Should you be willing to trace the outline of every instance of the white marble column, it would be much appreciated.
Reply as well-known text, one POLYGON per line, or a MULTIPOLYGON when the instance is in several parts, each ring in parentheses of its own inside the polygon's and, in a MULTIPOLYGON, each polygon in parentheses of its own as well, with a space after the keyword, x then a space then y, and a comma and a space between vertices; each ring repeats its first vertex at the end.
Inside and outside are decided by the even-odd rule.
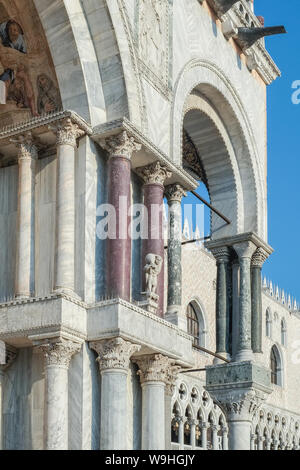
POLYGON ((169 380, 170 374, 173 375, 172 371, 175 366, 174 361, 160 354, 148 355, 138 357, 135 361, 139 367, 138 373, 140 377, 142 388, 142 450, 165 450, 165 387, 169 380))
POLYGON ((227 428, 223 428, 223 435, 222 440, 223 450, 226 451, 229 449, 228 444, 228 430, 227 428))
POLYGON ((250 450, 253 451, 255 450, 255 438, 256 438, 255 434, 251 434, 250 441, 250 450))
POLYGON ((207 450, 207 423, 203 423, 202 426, 202 448, 205 450, 207 450))
POLYGON ((80 351, 82 345, 79 343, 61 339, 63 340, 40 345, 36 348, 43 353, 45 357, 46 387, 46 450, 68 450, 68 370, 72 356, 80 351))
POLYGON ((184 419, 185 418, 181 417, 179 419, 179 435, 178 433, 179 441, 179 449, 182 450, 184 449, 184 419))
POLYGON ((167 424, 172 422, 172 397, 174 393, 178 373, 181 368, 180 366, 174 366, 171 370, 169 375, 169 379, 166 384, 165 393, 165 424, 166 422, 165 431, 165 450, 171 450, 171 435, 170 426, 167 424))
POLYGON ((191 430, 191 441, 192 449, 195 449, 196 439, 196 420, 192 419, 190 422, 191 430))
POLYGON ((139 350, 140 346, 124 340, 121 337, 108 340, 100 341, 90 343, 90 347, 98 353, 98 360, 101 377, 101 401, 100 434, 100 450, 127 450, 128 446, 126 428, 127 430, 127 379, 130 361, 131 356, 139 350))
POLYGON ((69 118, 67 118, 51 126, 51 130, 55 132, 57 137, 57 185, 56 208, 56 252, 55 275, 55 281, 54 290, 60 292, 74 293, 75 283, 75 184, 75 151, 77 144, 77 139, 86 133, 76 124, 69 118))
POLYGON ((219 450, 218 439, 218 427, 214 425, 212 428, 212 444, 213 450, 219 450))
POLYGON ((17 354, 14 350, 6 348, 5 352, 4 353, 5 359, 4 363, 0 364, 0 450, 4 450, 4 438, 3 417, 3 410, 4 388, 4 384, 6 371, 11 365, 15 359, 17 354))
POLYGON ((37 148, 34 144, 31 132, 16 138, 11 141, 16 144, 18 148, 18 164, 19 168, 18 189, 18 207, 17 230, 16 268, 15 279, 15 296, 19 298, 26 298, 30 297, 34 288, 34 234, 35 230, 34 221, 35 204, 34 203, 36 162, 38 154, 37 148))

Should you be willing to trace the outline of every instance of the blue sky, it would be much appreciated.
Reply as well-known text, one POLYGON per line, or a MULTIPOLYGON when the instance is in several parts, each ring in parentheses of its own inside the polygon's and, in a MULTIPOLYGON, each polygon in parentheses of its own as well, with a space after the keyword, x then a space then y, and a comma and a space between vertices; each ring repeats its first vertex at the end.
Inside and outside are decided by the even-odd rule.
MULTIPOLYGON (((269 52, 282 72, 282 77, 279 78, 268 87, 268 208, 269 242, 275 252, 265 264, 263 273, 271 280, 300 301, 300 288, 298 274, 298 270, 300 266, 300 219, 298 213, 298 208, 300 201, 300 162, 298 146, 300 119, 300 105, 292 104, 292 83, 296 80, 300 80, 300 56, 299 52, 300 36, 299 20, 300 16, 300 0, 288 0, 288 2, 280 0, 255 0, 255 14, 265 17, 265 26, 285 25, 289 34, 271 37, 266 39, 266 45, 269 52)), ((209 226, 209 211, 205 209, 205 223, 206 233, 209 226)), ((190 196, 183 201, 190 204, 195 202, 194 196, 190 196)), ((199 192, 202 196, 207 198, 205 189, 201 188, 199 192)))
POLYGON ((296 80, 300 80, 299 44, 300 38, 299 22, 300 14, 300 0, 289 0, 285 3, 280 0, 272 0, 264 1, 256 0, 255 14, 265 16, 265 26, 279 25, 284 24, 289 34, 266 39, 267 49, 281 70, 283 76, 268 87, 268 203, 269 243, 276 250, 264 267, 264 273, 281 287, 288 291, 300 301, 300 287, 298 273, 300 262, 300 249, 299 240, 300 230, 299 207, 300 199, 299 195, 300 179, 299 139, 300 111, 300 105, 292 104, 292 83, 296 80))

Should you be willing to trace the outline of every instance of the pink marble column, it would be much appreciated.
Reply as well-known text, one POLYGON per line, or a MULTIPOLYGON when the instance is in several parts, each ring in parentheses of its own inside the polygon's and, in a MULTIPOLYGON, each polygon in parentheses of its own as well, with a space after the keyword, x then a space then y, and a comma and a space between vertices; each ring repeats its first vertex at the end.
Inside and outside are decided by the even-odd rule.
POLYGON ((107 261, 107 283, 109 295, 121 298, 130 302, 131 294, 131 238, 128 232, 130 222, 129 209, 131 202, 131 159, 133 152, 141 150, 141 145, 135 142, 134 138, 128 136, 127 132, 125 131, 119 134, 106 139, 101 145, 109 152, 108 175, 108 203, 115 207, 116 225, 115 237, 108 238, 107 261))
MULTIPOLYGON (((147 210, 148 216, 148 231, 147 238, 143 240, 142 261, 144 267, 145 261, 146 254, 155 254, 161 256, 164 262, 164 248, 163 223, 163 210, 164 184, 165 180, 171 177, 172 173, 164 166, 157 162, 145 167, 138 169, 138 174, 144 179, 144 204, 147 210)), ((158 282, 157 293, 159 296, 158 316, 164 317, 164 263, 158 278, 158 282)))

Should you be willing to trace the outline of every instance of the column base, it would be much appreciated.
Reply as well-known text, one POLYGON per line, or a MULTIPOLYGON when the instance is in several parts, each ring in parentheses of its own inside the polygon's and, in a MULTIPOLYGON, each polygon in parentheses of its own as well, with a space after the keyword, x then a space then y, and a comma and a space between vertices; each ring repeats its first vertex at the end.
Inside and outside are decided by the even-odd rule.
MULTIPOLYGON (((231 357, 229 353, 225 352, 217 352, 217 354, 223 357, 229 361, 231 361, 231 357)), ((215 365, 224 364, 224 361, 221 359, 217 357, 215 357, 213 361, 214 366, 215 365)))
POLYGON ((238 352, 235 357, 235 361, 233 362, 238 362, 253 361, 254 357, 253 351, 251 350, 242 350, 238 352))

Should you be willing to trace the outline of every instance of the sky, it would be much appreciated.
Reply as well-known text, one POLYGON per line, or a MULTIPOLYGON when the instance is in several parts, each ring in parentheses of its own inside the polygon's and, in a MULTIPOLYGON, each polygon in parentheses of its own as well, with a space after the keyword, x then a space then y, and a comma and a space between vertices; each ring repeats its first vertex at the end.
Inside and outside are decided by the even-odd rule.
MULTIPOLYGON (((255 14, 265 17, 265 26, 272 26, 285 25, 288 34, 275 36, 266 39, 266 46, 274 61, 282 72, 282 76, 268 86, 267 96, 268 136, 268 229, 269 243, 275 251, 265 264, 262 273, 271 281, 300 302, 300 284, 298 274, 300 267, 300 218, 298 212, 300 201, 300 162, 298 146, 300 121, 300 56, 299 52, 300 38, 300 0, 255 0, 255 14), (292 87, 293 82, 299 80, 299 105, 292 104, 292 95, 295 91, 292 87)), ((209 211, 205 208, 205 235, 209 234, 209 211)), ((198 192, 208 200, 210 200, 203 185, 198 192)), ((194 197, 190 196, 184 200, 186 204, 195 203, 194 197)))

